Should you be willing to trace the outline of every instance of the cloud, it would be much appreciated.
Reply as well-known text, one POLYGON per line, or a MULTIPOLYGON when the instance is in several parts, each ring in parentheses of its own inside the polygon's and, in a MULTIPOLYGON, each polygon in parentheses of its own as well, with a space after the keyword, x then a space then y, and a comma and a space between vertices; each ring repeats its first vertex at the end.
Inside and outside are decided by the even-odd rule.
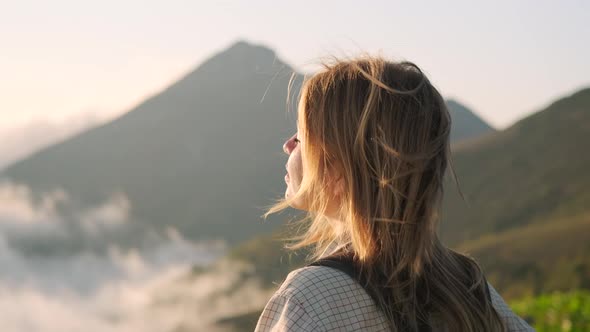
POLYGON ((4 181, 0 186, 0 317, 3 331, 61 331, 87 331, 92 332, 125 331, 224 331, 215 325, 215 321, 221 318, 260 309, 271 295, 257 280, 243 278, 252 270, 251 266, 222 259, 227 249, 225 242, 209 241, 195 243, 185 238, 174 227, 160 231, 142 228, 142 224, 130 216, 131 204, 123 194, 116 194, 98 206, 73 212, 68 205, 70 201, 67 193, 61 190, 40 194, 37 200, 27 187, 4 181), (112 235, 126 232, 141 236, 143 240, 126 243, 125 238, 112 235), (205 267, 198 273, 194 272, 194 266, 205 267), (68 210, 67 217, 60 213, 68 210))

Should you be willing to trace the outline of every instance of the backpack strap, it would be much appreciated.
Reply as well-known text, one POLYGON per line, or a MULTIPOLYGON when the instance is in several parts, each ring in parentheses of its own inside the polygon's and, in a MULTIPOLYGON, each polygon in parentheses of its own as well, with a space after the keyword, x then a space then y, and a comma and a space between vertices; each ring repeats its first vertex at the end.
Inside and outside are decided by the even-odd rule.
POLYGON ((333 257, 328 257, 317 260, 307 265, 308 266, 325 266, 333 268, 341 271, 345 273, 355 280, 359 281, 360 277, 360 273, 355 267, 351 260, 345 256, 337 256, 333 257))
MULTIPOLYGON (((373 291, 368 288, 368 284, 365 277, 360 272, 350 255, 336 255, 319 259, 307 265, 308 266, 324 266, 339 270, 345 273, 358 282, 371 297, 375 304, 379 303, 373 291)), ((420 319, 418 322, 418 332, 431 332, 432 330, 430 326, 420 319)))

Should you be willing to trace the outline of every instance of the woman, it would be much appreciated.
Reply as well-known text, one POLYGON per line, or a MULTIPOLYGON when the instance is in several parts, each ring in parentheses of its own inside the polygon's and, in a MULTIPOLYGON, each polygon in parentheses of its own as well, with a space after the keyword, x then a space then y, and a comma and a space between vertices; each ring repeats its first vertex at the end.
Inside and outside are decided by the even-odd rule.
POLYGON ((410 62, 391 62, 379 57, 364 56, 356 59, 324 64, 325 69, 304 81, 299 102, 297 132, 283 146, 288 155, 285 198, 269 208, 264 217, 289 207, 309 211, 303 222, 310 221, 304 233, 294 238, 296 242, 286 247, 293 249, 313 247, 312 260, 328 257, 349 256, 365 282, 361 284, 340 270, 324 266, 308 266, 292 271, 265 307, 258 321, 257 331, 532 331, 531 327, 512 312, 495 290, 487 282, 478 264, 472 259, 445 247, 439 240, 436 232, 443 189, 443 180, 450 158, 449 136, 451 128, 451 120, 443 98, 418 67, 410 62))

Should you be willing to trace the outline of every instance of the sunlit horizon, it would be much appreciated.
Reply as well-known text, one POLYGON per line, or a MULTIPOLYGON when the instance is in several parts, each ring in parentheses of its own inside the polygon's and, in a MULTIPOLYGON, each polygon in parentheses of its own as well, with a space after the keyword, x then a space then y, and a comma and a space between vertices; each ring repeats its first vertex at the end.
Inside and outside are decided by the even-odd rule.
POLYGON ((453 6, 435 1, 416 3, 410 2, 373 1, 361 6, 351 6, 352 2, 320 2, 302 1, 295 7, 264 0, 246 3, 234 1, 207 3, 186 2, 146 3, 137 1, 88 3, 63 0, 51 3, 17 2, 5 7, 0 16, 0 38, 3 48, 0 58, 0 81, 2 120, 0 132, 3 139, 24 128, 33 128, 40 123, 49 126, 62 135, 78 130, 81 118, 92 119, 89 125, 111 120, 130 110, 150 96, 156 94, 215 54, 239 40, 272 48, 279 58, 299 71, 310 71, 309 65, 326 55, 353 55, 363 51, 413 61, 422 68, 445 97, 458 100, 495 128, 504 129, 518 120, 544 108, 556 99, 590 86, 590 45, 580 42, 590 36, 590 28, 587 23, 590 4, 582 1, 544 2, 533 1, 481 3, 476 4, 466 1, 453 2, 453 6))

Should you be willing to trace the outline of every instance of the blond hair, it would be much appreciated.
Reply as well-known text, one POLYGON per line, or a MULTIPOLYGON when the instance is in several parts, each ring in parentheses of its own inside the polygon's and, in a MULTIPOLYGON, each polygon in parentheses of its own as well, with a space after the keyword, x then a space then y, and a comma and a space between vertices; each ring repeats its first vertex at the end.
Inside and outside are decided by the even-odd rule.
POLYGON ((265 212, 264 217, 282 210, 301 199, 306 203, 307 216, 298 222, 305 224, 305 232, 288 239, 294 242, 285 246, 290 249, 312 248, 311 260, 319 259, 332 244, 346 245, 367 277, 370 289, 377 290, 377 304, 387 317, 392 331, 417 330, 420 322, 442 322, 448 331, 505 331, 502 321, 487 297, 485 279, 477 261, 443 246, 437 234, 443 190, 443 181, 450 159, 450 142, 451 119, 444 100, 419 67, 409 61, 395 62, 382 58, 365 55, 349 60, 334 59, 323 63, 323 70, 304 80, 297 110, 300 128, 303 175, 299 189, 293 196, 280 199, 265 212), (333 198, 333 174, 340 174, 344 189, 339 197, 338 213, 340 225, 336 225, 326 215, 328 205, 333 198))

